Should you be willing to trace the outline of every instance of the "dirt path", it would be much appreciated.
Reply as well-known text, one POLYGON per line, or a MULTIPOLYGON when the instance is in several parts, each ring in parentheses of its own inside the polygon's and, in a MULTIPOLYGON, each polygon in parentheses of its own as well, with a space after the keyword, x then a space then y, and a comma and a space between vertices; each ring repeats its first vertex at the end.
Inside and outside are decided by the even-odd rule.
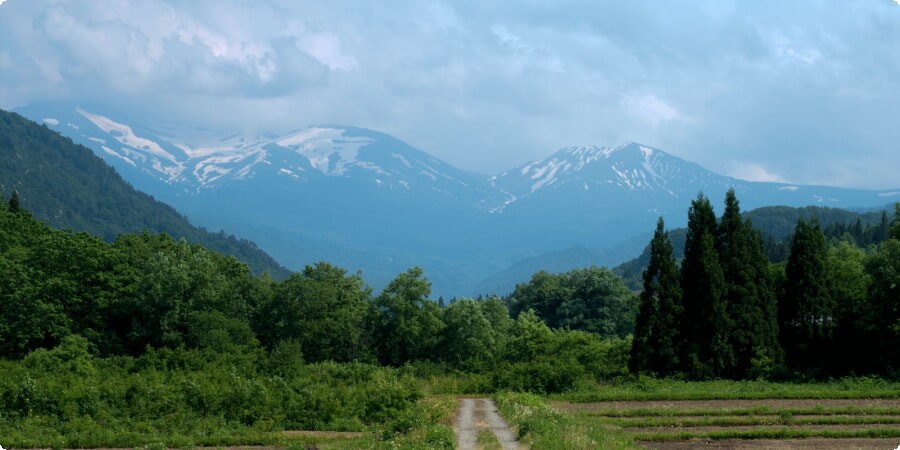
POLYGON ((503 450, 516 450, 520 448, 517 439, 509 426, 499 414, 496 404, 491 399, 477 398, 462 398, 454 425, 454 430, 457 440, 457 449, 462 450, 478 450, 477 434, 479 430, 487 429, 493 432, 503 450))

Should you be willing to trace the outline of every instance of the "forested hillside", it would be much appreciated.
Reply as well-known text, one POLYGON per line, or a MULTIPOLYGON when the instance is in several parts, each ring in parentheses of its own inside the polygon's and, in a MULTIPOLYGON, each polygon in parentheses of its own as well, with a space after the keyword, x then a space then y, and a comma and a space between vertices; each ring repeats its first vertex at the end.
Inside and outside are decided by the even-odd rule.
POLYGON ((221 232, 215 233, 193 226, 180 214, 172 208, 132 188, 110 167, 90 151, 44 126, 38 125, 16 114, 0 110, 0 191, 8 195, 17 192, 20 204, 37 218, 55 227, 85 231, 98 236, 107 241, 113 241, 120 233, 164 232, 178 239, 182 238, 220 252, 235 256, 248 263, 255 273, 269 272, 273 277, 282 278, 289 272, 252 243, 221 232))

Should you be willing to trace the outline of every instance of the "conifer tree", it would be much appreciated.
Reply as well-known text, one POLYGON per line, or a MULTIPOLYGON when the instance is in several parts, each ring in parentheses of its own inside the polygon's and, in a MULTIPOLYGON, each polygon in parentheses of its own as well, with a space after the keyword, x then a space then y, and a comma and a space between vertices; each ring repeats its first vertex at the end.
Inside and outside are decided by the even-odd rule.
POLYGON ((824 371, 836 324, 834 317, 834 305, 828 288, 827 253, 825 237, 816 219, 811 223, 799 219, 791 244, 791 252, 786 268, 786 279, 782 297, 778 304, 778 315, 781 343, 785 353, 785 362, 789 368, 814 376, 820 374, 824 371))
POLYGON ((664 220, 660 217, 650 247, 650 261, 643 275, 643 291, 640 296, 640 303, 631 353, 630 368, 633 373, 648 373, 660 376, 673 375, 680 365, 679 357, 681 343, 678 327, 678 321, 682 313, 680 281, 672 244, 664 227, 664 220))
POLYGON ((14 190, 8 204, 9 211, 13 213, 17 213, 21 211, 19 196, 17 190, 14 190))
POLYGON ((734 355, 734 360, 727 368, 727 375, 732 378, 743 378, 762 375, 764 370, 779 362, 781 355, 778 337, 776 302, 772 289, 771 278, 760 235, 749 223, 741 218, 739 203, 732 188, 726 195, 725 209, 718 228, 717 249, 723 272, 726 287, 724 299, 726 312, 731 321, 731 327, 727 334, 729 345, 734 355))
POLYGON ((717 227, 716 218, 709 200, 701 193, 692 203, 689 213, 685 249, 685 255, 681 268, 681 282, 684 312, 681 321, 681 333, 686 342, 682 352, 681 362, 685 371, 694 378, 708 378, 722 376, 726 367, 732 364, 733 355, 728 344, 728 332, 730 328, 730 321, 726 311, 724 299, 726 287, 722 270, 715 247, 715 238, 717 227))
POLYGON ((891 224, 890 234, 890 238, 893 239, 900 240, 900 202, 895 203, 895 209, 894 218, 891 224))

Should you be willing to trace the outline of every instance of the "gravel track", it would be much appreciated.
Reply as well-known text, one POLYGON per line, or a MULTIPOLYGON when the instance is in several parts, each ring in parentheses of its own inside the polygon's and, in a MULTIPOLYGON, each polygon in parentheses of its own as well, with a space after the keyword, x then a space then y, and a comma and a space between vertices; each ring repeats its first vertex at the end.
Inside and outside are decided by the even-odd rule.
POLYGON ((488 429, 492 431, 497 438, 503 450, 519 450, 520 446, 510 427, 499 414, 497 406, 492 400, 483 398, 463 398, 461 400, 454 425, 454 430, 457 440, 457 449, 462 450, 478 450, 477 435, 479 430, 488 429))

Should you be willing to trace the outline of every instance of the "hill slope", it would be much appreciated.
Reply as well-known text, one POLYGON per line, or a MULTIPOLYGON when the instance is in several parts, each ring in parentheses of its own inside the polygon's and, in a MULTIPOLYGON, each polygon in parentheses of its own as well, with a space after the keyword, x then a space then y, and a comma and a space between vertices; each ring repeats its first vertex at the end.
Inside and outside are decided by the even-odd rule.
POLYGON ((17 114, 0 110, 0 190, 8 197, 13 190, 17 191, 23 208, 29 211, 37 218, 57 228, 70 228, 91 233, 110 241, 120 234, 147 231, 153 233, 164 232, 176 238, 182 238, 225 254, 232 255, 245 262, 257 273, 268 272, 275 277, 287 276, 288 271, 252 243, 221 232, 215 233, 193 226, 180 214, 172 208, 133 188, 89 149, 79 145, 51 130, 28 120, 17 114))

